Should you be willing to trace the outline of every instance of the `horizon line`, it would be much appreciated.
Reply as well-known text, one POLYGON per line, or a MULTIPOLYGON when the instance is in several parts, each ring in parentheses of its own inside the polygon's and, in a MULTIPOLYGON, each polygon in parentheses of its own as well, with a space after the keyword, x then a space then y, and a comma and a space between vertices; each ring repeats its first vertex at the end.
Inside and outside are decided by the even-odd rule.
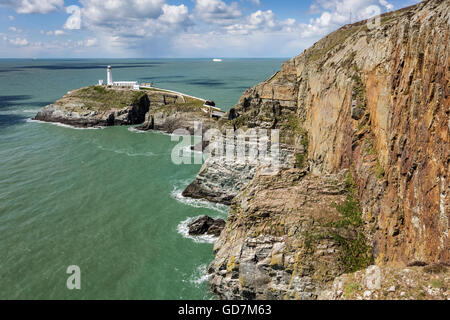
POLYGON ((52 60, 50 59, 59 60, 94 59, 106 59, 110 60, 127 59, 131 60, 136 59, 134 60, 141 59, 286 59, 293 58, 288 56, 284 57, 280 56, 278 57, 138 57, 140 58, 134 57, 135 58, 129 57, 117 58, 95 57, 47 57, 49 58, 41 57, 30 57, 26 58, 8 57, 0 57, 0 60, 52 60))

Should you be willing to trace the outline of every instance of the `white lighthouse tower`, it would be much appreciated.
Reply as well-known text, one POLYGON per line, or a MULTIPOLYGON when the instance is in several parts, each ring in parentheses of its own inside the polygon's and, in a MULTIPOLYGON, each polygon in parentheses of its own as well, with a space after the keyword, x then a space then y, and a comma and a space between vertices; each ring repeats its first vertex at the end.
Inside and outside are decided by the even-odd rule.
POLYGON ((108 66, 107 69, 107 85, 109 86, 113 85, 112 76, 111 66, 108 66))

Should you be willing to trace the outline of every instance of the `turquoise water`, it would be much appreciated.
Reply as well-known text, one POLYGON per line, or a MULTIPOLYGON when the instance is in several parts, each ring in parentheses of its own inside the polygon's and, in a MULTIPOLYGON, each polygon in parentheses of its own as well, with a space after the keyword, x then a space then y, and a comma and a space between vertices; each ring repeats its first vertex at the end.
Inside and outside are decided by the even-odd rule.
POLYGON ((283 60, 271 59, 263 60, 235 59, 216 63, 204 60, 0 60, 0 299, 212 299, 205 274, 206 267, 213 257, 211 239, 195 239, 187 237, 183 229, 188 219, 204 214, 226 218, 227 207, 181 198, 181 190, 195 177, 200 165, 175 166, 170 159, 171 149, 175 144, 168 135, 155 132, 137 133, 129 127, 118 127, 84 130, 50 124, 29 121, 41 107, 56 100, 69 90, 94 83, 99 79, 106 79, 105 65, 112 64, 114 80, 153 81, 156 86, 214 100, 224 111, 233 106, 245 89, 265 79, 279 69, 283 60), (78 265, 81 270, 81 290, 68 290, 66 285, 68 265, 78 265))

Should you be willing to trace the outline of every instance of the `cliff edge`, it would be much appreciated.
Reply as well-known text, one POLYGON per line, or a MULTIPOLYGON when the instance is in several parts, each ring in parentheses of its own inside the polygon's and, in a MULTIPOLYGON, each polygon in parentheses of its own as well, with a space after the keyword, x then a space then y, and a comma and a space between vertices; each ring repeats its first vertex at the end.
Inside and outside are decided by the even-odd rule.
MULTIPOLYGON (((281 140, 294 149, 296 169, 281 170, 275 177, 255 176, 232 201, 231 210, 225 228, 215 246, 215 258, 208 271, 211 275, 211 289, 221 298, 280 298, 317 299, 343 274, 350 274, 366 268, 403 268, 417 265, 411 274, 428 265, 450 265, 449 210, 450 181, 448 176, 450 163, 449 32, 450 0, 429 0, 401 10, 382 15, 379 24, 373 28, 365 21, 345 26, 330 34, 296 57, 284 63, 281 71, 262 83, 246 91, 238 103, 228 114, 234 128, 254 128, 281 129, 281 140)), ((441 277, 438 296, 445 298, 448 286, 448 270, 443 267, 439 271, 447 275, 441 277)), ((326 296, 338 297, 335 291, 326 296)), ((405 293, 405 298, 418 296, 405 293)), ((339 280, 335 287, 339 292, 339 280)))

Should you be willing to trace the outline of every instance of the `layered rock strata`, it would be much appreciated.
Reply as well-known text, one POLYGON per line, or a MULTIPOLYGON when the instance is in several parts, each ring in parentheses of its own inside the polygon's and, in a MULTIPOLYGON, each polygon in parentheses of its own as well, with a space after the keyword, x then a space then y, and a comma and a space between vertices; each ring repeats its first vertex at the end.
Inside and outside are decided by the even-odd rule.
MULTIPOLYGON (((300 55, 283 64, 282 70, 266 81, 246 91, 237 105, 228 114, 234 128, 258 128, 281 129, 283 142, 292 146, 296 165, 304 176, 289 180, 286 171, 267 180, 256 175, 234 198, 226 226, 215 246, 216 257, 210 266, 212 290, 222 299, 246 298, 252 299, 279 298, 316 299, 340 275, 366 268, 374 263, 381 268, 397 266, 395 273, 412 264, 450 264, 449 217, 450 115, 448 45, 450 10, 450 0, 429 0, 407 8, 380 16, 379 24, 365 21, 345 26, 322 39, 300 55), (321 192, 321 188, 309 186, 315 181, 322 181, 329 176, 338 176, 347 171, 352 181, 352 197, 321 192), (336 234, 335 227, 345 225, 346 234, 336 234), (348 214, 358 223, 343 224, 348 214), (347 255, 350 248, 357 248, 356 256, 347 255), (309 240, 309 233, 315 234, 316 227, 321 231, 309 240), (312 248, 313 255, 308 256, 308 247, 312 248), (325 217, 332 221, 321 222, 325 217), (371 255, 366 254, 367 245, 371 255)), ((425 292, 425 298, 433 298, 425 292)))

